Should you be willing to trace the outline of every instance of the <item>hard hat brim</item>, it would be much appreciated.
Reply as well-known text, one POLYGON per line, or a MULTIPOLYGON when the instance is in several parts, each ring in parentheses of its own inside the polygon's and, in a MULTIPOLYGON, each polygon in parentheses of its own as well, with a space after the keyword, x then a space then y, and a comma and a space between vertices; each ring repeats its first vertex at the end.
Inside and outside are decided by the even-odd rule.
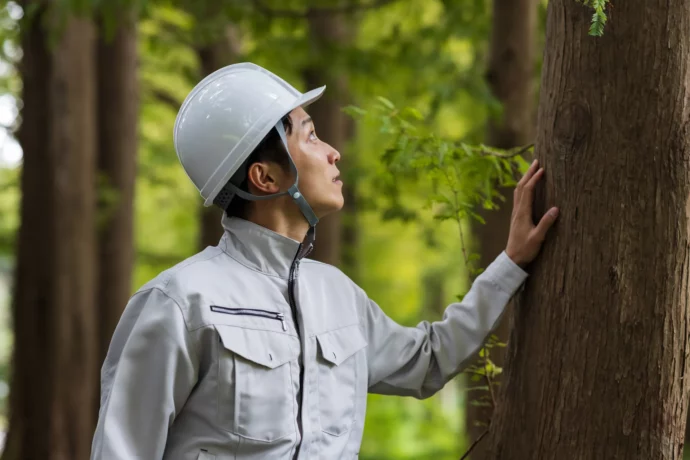
POLYGON ((327 86, 323 86, 312 90, 305 93, 297 99, 294 105, 290 111, 291 111, 299 107, 305 107, 311 104, 319 99, 323 94, 327 86))

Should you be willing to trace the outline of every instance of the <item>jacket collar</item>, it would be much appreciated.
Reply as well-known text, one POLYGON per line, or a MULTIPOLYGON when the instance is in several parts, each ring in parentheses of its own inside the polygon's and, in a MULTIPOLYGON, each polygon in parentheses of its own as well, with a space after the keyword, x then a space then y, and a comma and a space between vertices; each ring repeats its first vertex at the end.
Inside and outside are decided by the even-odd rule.
MULTIPOLYGON (((301 246, 299 242, 274 232, 266 228, 249 221, 235 217, 227 217, 224 212, 222 222, 225 232, 219 246, 235 260, 251 269, 273 276, 288 278, 292 264, 301 246)), ((300 251, 300 256, 304 257, 304 251, 300 251)))

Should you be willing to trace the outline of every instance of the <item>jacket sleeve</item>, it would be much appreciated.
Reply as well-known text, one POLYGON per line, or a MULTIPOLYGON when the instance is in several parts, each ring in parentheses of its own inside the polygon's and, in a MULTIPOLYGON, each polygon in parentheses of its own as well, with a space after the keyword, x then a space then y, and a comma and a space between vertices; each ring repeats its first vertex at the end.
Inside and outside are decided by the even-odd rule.
POLYGON ((481 347, 489 333, 496 325, 510 299, 527 277, 526 273, 509 258, 504 252, 477 278, 462 302, 452 304, 447 307, 442 320, 431 323, 425 321, 414 327, 404 327, 396 323, 385 314, 376 303, 368 298, 364 299, 363 328, 368 344, 367 352, 368 356, 369 388, 370 393, 402 395, 423 398, 429 397, 438 391, 467 365, 466 361, 481 347))
POLYGON ((134 296, 126 309, 115 331, 101 374, 101 404, 98 422, 92 445, 91 460, 126 460, 139 459, 154 460, 163 458, 169 428, 188 397, 196 381, 198 365, 192 341, 187 330, 179 304, 158 289, 152 289, 134 296))

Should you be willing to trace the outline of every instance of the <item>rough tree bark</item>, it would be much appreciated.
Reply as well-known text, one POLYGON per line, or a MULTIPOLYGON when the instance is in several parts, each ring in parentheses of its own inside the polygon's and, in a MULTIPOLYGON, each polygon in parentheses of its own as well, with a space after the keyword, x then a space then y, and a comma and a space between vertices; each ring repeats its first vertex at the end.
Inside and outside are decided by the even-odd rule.
MULTIPOLYGON (((326 84, 328 88, 321 99, 307 109, 315 122, 317 135, 336 149, 342 154, 353 131, 351 123, 341 109, 349 98, 345 74, 332 71, 332 62, 325 58, 333 48, 345 42, 349 37, 348 19, 340 15, 331 14, 327 15, 308 12, 307 19, 309 28, 312 65, 304 69, 303 74, 306 87, 312 89, 326 84)), ((316 244, 310 258, 334 265, 340 265, 343 258, 342 237, 347 236, 352 243, 356 238, 351 227, 343 235, 343 221, 348 219, 345 215, 354 207, 354 184, 344 181, 343 193, 345 197, 345 208, 339 213, 335 213, 325 217, 318 223, 316 244)), ((347 167, 347 158, 343 155, 338 165, 342 175, 347 167)))
MULTIPOLYGON (((237 28, 232 25, 227 25, 223 34, 197 48, 197 55, 199 59, 201 70, 201 79, 218 69, 236 62, 241 52, 237 28)), ((221 238, 223 231, 221 224, 222 210, 215 206, 207 207, 200 207, 200 221, 199 248, 202 250, 208 246, 216 246, 221 238)))
MULTIPOLYGON (((533 88, 537 6, 537 0, 494 0, 493 5, 489 62, 486 79, 495 97, 501 102, 503 110, 500 119, 490 121, 487 136, 488 145, 505 149, 526 145, 533 141, 534 92, 533 88)), ((476 236, 480 267, 487 267, 505 248, 509 231, 513 201, 512 189, 505 188, 498 190, 506 199, 497 210, 479 210, 486 224, 474 224, 473 232, 476 236)), ((468 405, 466 407, 466 426, 470 441, 477 439, 484 433, 492 415, 492 407, 468 405)), ((510 315, 505 315, 495 332, 501 342, 508 341, 510 315)), ((471 454, 471 459, 484 459, 487 455, 487 443, 479 443, 471 454)), ((490 358, 500 367, 504 362, 504 348, 493 348, 490 358)), ((475 394, 470 394, 469 399, 475 398, 475 394)))
POLYGON ((98 43, 98 168, 101 196, 98 209, 98 221, 99 277, 96 306, 100 323, 99 334, 100 344, 98 364, 104 359, 114 330, 131 293, 131 277, 134 260, 133 210, 136 169, 137 135, 139 100, 137 69, 137 36, 134 14, 122 18, 114 37, 106 37, 102 27, 98 43))
MULTIPOLYGON (((88 459, 95 420, 94 393, 97 387, 97 329, 94 299, 96 248, 94 226, 94 173, 96 157, 94 31, 91 22, 69 17, 53 48, 49 46, 43 5, 32 21, 23 23, 21 75, 23 86, 22 124, 18 134, 24 153, 22 180, 21 228, 19 234, 13 314, 15 339, 10 400, 10 427, 3 460, 34 459, 88 459)), ((25 10, 35 4, 28 0, 22 4, 25 10)))
POLYGON ((517 298, 515 324, 511 334, 502 395, 491 426, 490 441, 493 459, 681 459, 687 410, 689 315, 688 311, 690 158, 690 69, 687 57, 690 50, 690 4, 681 0, 659 1, 632 0, 616 3, 603 38, 587 37, 591 10, 571 0, 552 0, 548 7, 547 33, 535 154, 546 170, 546 179, 538 191, 535 216, 542 214, 547 204, 560 206, 561 215, 535 264, 523 293, 517 298))

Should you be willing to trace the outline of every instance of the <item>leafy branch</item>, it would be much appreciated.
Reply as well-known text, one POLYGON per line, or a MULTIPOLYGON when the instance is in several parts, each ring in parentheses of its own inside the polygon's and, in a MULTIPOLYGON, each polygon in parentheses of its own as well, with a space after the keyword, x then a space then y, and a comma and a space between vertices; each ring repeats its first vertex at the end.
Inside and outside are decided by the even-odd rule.
POLYGON ((608 19, 606 12, 606 9, 610 2, 610 0, 576 0, 577 2, 589 7, 594 10, 589 31, 589 35, 594 36, 603 36, 605 25, 608 19))
POLYGON ((373 120, 383 135, 389 137, 390 141, 382 156, 382 168, 374 185, 376 194, 383 203, 379 205, 385 218, 409 221, 418 218, 418 203, 407 204, 408 200, 401 197, 405 190, 413 189, 415 198, 424 200, 423 208, 431 210, 435 221, 453 220, 458 226, 460 241, 466 266, 473 277, 478 274, 472 263, 479 259, 478 255, 469 253, 463 233, 463 228, 469 219, 485 223, 476 210, 480 208, 495 209, 506 199, 498 192, 499 188, 515 185, 515 171, 526 168, 527 164, 523 157, 532 149, 533 145, 507 150, 498 149, 481 144, 475 145, 455 139, 442 138, 429 130, 424 116, 417 109, 409 107, 399 109, 389 100, 379 97, 375 105, 369 110, 351 106, 344 110, 353 116, 373 120))
MULTIPOLYGON (((346 112, 356 117, 373 119, 378 125, 381 133, 390 136, 391 142, 382 157, 382 171, 377 176, 378 195, 389 201, 388 208, 384 208, 384 216, 406 220, 414 219, 417 215, 414 209, 405 209, 400 190, 413 190, 415 196, 425 198, 427 208, 433 210, 433 218, 437 221, 452 220, 457 225, 459 239, 465 266, 472 278, 483 271, 475 265, 480 256, 469 251, 463 229, 468 220, 475 220, 483 224, 484 220, 477 212, 477 208, 495 209, 504 198, 498 193, 498 188, 515 185, 515 172, 526 169, 527 163, 523 157, 532 150, 533 144, 507 151, 482 145, 473 145, 454 139, 446 139, 424 129, 430 125, 419 111, 409 107, 400 109, 387 99, 380 96, 373 108, 368 111, 358 107, 346 107, 346 112)), ((488 395, 484 395, 471 402, 475 405, 496 408, 494 386, 499 384, 494 380, 503 370, 490 360, 491 348, 506 346, 493 334, 479 352, 479 361, 465 369, 472 382, 484 381, 485 385, 469 389, 486 391, 488 395)), ((491 421, 487 420, 487 428, 462 457, 464 460, 486 435, 491 421)), ((458 296, 461 301, 465 294, 458 296)))

